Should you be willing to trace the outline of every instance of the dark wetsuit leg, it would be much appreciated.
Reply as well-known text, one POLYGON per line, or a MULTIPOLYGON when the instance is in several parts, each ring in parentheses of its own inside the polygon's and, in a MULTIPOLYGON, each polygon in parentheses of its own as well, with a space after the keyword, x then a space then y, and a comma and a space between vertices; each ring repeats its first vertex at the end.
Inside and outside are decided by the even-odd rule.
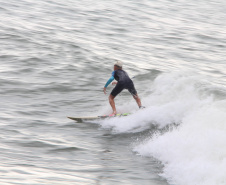
POLYGON ((137 94, 137 92, 132 81, 129 83, 128 82, 126 89, 128 89, 129 92, 134 96, 138 95, 137 94))
POLYGON ((125 84, 119 83, 117 83, 117 84, 113 90, 112 89, 111 95, 115 97, 116 96, 124 89, 128 89, 128 91, 132 94, 130 95, 136 96, 137 94, 137 92, 132 81, 125 84))
POLYGON ((118 83, 117 84, 113 90, 112 89, 111 95, 115 97, 124 89, 125 89, 124 84, 118 83))

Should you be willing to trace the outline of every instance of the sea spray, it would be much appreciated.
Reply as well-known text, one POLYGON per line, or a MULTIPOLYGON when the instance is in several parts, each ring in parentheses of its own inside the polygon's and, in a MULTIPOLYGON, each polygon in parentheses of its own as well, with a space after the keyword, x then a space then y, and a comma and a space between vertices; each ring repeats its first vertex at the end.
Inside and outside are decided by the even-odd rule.
MULTIPOLYGON (((150 136, 150 139, 135 147, 134 150, 143 156, 152 156, 161 161, 164 165, 162 176, 164 176, 170 183, 174 184, 193 185, 193 184, 200 185, 226 185, 226 179, 225 173, 226 165, 226 116, 225 112, 226 106, 226 101, 219 98, 218 99, 214 98, 214 94, 202 93, 203 86, 206 84, 195 81, 190 81, 191 77, 183 78, 188 83, 180 83, 181 78, 179 78, 173 82, 170 79, 170 75, 163 75, 156 80, 156 86, 158 87, 154 93, 162 97, 162 100, 167 100, 160 103, 162 106, 177 105, 172 109, 168 109, 168 111, 173 112, 172 117, 168 116, 169 112, 163 112, 162 116, 176 122, 181 124, 171 131, 150 136), (181 90, 177 87, 184 87, 181 90), (168 83, 163 83, 165 79, 168 83), (173 97, 173 92, 175 92, 175 97, 173 97), (173 117, 178 119, 172 119, 173 117)), ((161 121, 157 124, 162 125, 161 121)))
POLYGON ((211 89, 208 91, 207 87, 211 87, 201 75, 179 72, 160 74, 155 80, 150 88, 152 93, 143 99, 146 109, 136 111, 133 105, 134 101, 120 107, 126 110, 126 107, 133 107, 133 114, 127 117, 111 119, 99 122, 103 128, 112 128, 114 133, 135 132, 140 132, 149 129, 154 125, 158 128, 157 133, 150 132, 150 135, 144 138, 144 142, 134 147, 134 151, 140 155, 145 156, 151 156, 161 161, 164 166, 162 176, 166 178, 170 183, 178 185, 182 184, 185 185, 226 185, 225 171, 226 167, 226 113, 225 115, 226 104, 224 100, 220 98, 216 98, 219 94, 213 94, 211 89), (164 129, 171 125, 174 129, 164 129))
POLYGON ((198 82, 194 79, 197 79, 197 75, 186 74, 179 72, 173 73, 167 73, 159 75, 154 81, 155 82, 150 82, 151 86, 149 90, 151 92, 149 96, 142 98, 142 103, 146 108, 139 111, 136 104, 133 99, 129 103, 125 102, 124 105, 119 106, 119 111, 129 111, 133 113, 133 114, 127 117, 105 120, 100 123, 103 127, 112 128, 117 132, 135 132, 144 130, 153 125, 157 125, 160 129, 164 127, 171 124, 180 124, 183 117, 191 111, 197 106, 199 106, 200 100, 196 87, 198 82))
POLYGON ((190 185, 194 184, 201 185, 210 185, 214 184, 218 185, 222 185, 226 183, 225 171, 226 167, 226 123, 225 125, 226 116, 225 112, 215 107, 214 102, 211 106, 201 107, 197 110, 195 110, 183 118, 180 126, 169 132, 151 138, 146 143, 136 146, 133 150, 144 156, 153 156, 161 161, 164 165, 164 171, 162 175, 168 179, 174 184, 179 184, 190 185))

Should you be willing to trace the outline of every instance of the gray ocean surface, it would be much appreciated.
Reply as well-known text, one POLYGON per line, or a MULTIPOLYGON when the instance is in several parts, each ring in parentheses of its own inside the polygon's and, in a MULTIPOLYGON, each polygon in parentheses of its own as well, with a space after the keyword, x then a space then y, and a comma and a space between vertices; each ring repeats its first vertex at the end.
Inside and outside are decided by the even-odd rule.
MULTIPOLYGON (((116 1, 102 0, 35 0, 12 0, 4 1, 0 0, 0 129, 0 185, 7 185, 73 185, 77 184, 180 185, 226 185, 226 151, 226 20, 226 1, 216 0, 188 0, 159 0, 155 1, 147 0, 136 1, 132 0, 116 1), (125 90, 116 99, 117 112, 129 112, 134 113, 127 117, 80 123, 69 120, 66 116, 93 116, 110 114, 111 110, 108 100, 108 96, 103 94, 103 87, 111 75, 116 60, 122 60, 125 70, 133 80, 145 109, 139 110, 131 95, 125 90)), ((109 94, 114 86, 110 85, 107 90, 109 94)))

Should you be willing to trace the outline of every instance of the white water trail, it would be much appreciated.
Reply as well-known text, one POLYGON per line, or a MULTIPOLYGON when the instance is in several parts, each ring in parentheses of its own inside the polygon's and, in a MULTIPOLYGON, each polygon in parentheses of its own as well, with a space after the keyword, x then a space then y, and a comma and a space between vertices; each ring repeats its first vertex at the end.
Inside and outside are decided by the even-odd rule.
MULTIPOLYGON (((152 94, 142 100, 147 109, 136 111, 136 104, 133 102, 120 107, 121 110, 133 111, 132 115, 127 117, 111 119, 99 122, 103 128, 112 128, 114 133, 135 132, 143 131, 150 128, 154 125, 160 129, 158 134, 152 135, 152 134, 141 143, 134 147, 134 151, 143 156, 151 156, 156 158, 164 164, 162 176, 166 178, 171 184, 180 185, 226 185, 226 127, 226 101, 224 100, 225 94, 221 97, 215 92, 220 89, 217 86, 216 90, 210 83, 199 75, 195 75, 190 73, 179 72, 175 73, 162 74, 157 77, 150 89, 152 94), (178 126, 168 131, 161 132, 161 128, 175 123, 178 126)), ((221 94, 226 91, 221 87, 221 94)))
MULTIPOLYGON (((226 125, 226 101, 223 99, 207 92, 207 89, 205 83, 196 82, 197 76, 185 76, 168 74, 158 78, 155 82, 154 94, 158 95, 155 104, 156 106, 158 101, 161 110, 161 118, 156 120, 159 126, 163 126, 171 122, 181 124, 170 131, 164 133, 158 132, 160 133, 145 139, 145 142, 135 147, 134 150, 143 156, 152 156, 161 161, 164 165, 164 167, 162 175, 171 183, 177 185, 225 185, 226 183, 226 125)), ((156 112, 159 117, 160 115, 156 112)))

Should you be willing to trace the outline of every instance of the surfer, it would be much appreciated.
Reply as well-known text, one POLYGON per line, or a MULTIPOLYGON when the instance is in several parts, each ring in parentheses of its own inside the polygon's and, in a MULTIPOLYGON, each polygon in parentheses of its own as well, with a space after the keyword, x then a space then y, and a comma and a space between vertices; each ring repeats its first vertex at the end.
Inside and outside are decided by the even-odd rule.
POLYGON ((114 99, 123 89, 127 89, 131 94, 136 101, 139 108, 145 108, 141 105, 141 101, 134 86, 133 82, 129 77, 127 73, 123 70, 122 69, 122 63, 121 61, 117 61, 114 65, 114 72, 113 70, 112 75, 109 79, 105 85, 103 90, 106 95, 106 89, 111 82, 115 79, 118 82, 113 82, 112 85, 116 85, 109 96, 109 102, 112 108, 113 112, 110 116, 114 116, 117 113, 116 110, 114 99))

